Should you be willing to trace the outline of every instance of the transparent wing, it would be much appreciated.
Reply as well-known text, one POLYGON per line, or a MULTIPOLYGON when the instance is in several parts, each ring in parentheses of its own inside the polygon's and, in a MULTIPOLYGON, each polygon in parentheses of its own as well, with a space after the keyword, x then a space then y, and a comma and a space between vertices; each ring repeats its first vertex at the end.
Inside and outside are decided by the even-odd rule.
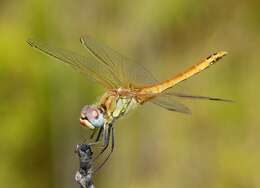
POLYGON ((180 93, 174 92, 164 92, 166 93, 162 93, 161 95, 174 96, 180 98, 182 98, 194 100, 208 100, 215 101, 230 102, 234 102, 233 100, 220 98, 212 97, 208 96, 192 95, 180 93))
POLYGON ((81 37, 81 42, 89 51, 94 56, 105 66, 106 66, 108 70, 111 74, 114 79, 115 80, 116 80, 119 87, 141 86, 145 84, 151 84, 157 82, 157 81, 151 73, 143 66, 142 65, 132 61, 110 48, 100 43, 89 37, 81 37))
POLYGON ((176 101, 177 98, 181 99, 200 100, 220 101, 225 102, 234 102, 234 101, 229 99, 225 99, 213 97, 204 96, 196 95, 191 95, 173 92, 166 92, 156 95, 150 95, 152 96, 147 95, 145 96, 148 100, 147 101, 151 102, 164 108, 168 110, 180 112, 182 113, 191 114, 191 112, 189 108, 182 104, 176 101), (151 100, 149 100, 150 97, 151 100))
POLYGON ((37 49, 49 55, 58 59, 63 63, 69 64, 71 67, 87 76, 87 78, 88 78, 97 82, 101 84, 107 88, 115 88, 118 86, 118 82, 117 82, 115 77, 111 75, 110 69, 109 69, 102 64, 94 57, 90 56, 91 57, 86 57, 72 52, 61 49, 55 48, 45 44, 29 39, 28 44, 37 49))
POLYGON ((169 96, 165 95, 160 95, 153 98, 150 100, 148 101, 150 102, 171 111, 174 111, 183 113, 187 114, 191 114, 191 110, 189 108, 182 104, 176 101, 172 96, 168 95, 169 96))

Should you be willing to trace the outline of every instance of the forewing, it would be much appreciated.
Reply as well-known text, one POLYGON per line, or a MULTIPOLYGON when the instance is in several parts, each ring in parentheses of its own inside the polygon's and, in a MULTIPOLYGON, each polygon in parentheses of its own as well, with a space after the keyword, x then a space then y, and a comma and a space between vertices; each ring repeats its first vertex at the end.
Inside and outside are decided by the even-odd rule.
POLYGON ((156 82, 156 80, 152 74, 142 65, 133 61, 132 61, 105 45, 100 43, 89 37, 81 37, 81 43, 105 66, 106 66, 109 71, 114 79, 116 80, 119 87, 140 86, 147 84, 151 84, 156 82))
POLYGON ((230 102, 234 102, 233 100, 220 98, 207 96, 196 95, 192 95, 180 93, 174 92, 164 92, 166 93, 162 93, 161 95, 174 96, 180 98, 182 98, 194 100, 206 100, 215 101, 230 102))
POLYGON ((60 62, 65 63, 71 66, 71 67, 87 76, 87 78, 88 78, 97 82, 101 84, 107 88, 115 88, 117 87, 117 83, 111 75, 109 69, 98 62, 98 60, 94 57, 88 56, 90 57, 83 56, 70 51, 52 47, 46 44, 42 43, 29 39, 28 44, 37 49, 47 54, 60 60, 60 62))

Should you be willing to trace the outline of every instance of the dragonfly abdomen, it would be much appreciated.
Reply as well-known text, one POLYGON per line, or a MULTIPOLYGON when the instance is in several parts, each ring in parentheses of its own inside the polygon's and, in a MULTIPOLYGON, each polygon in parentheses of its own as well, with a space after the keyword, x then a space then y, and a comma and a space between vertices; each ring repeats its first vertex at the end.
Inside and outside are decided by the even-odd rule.
POLYGON ((184 71, 178 74, 167 80, 165 80, 156 84, 149 85, 144 87, 141 89, 141 93, 150 93, 157 94, 162 92, 185 80, 198 73, 204 70, 219 60, 227 54, 228 53, 224 51, 220 51, 220 52, 212 54, 203 60, 201 62, 190 67, 184 71))

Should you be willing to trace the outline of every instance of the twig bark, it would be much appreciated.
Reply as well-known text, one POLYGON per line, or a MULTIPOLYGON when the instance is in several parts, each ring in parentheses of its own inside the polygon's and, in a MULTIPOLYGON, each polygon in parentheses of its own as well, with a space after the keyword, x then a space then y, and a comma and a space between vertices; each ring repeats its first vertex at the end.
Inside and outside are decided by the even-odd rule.
POLYGON ((87 144, 78 144, 76 147, 75 153, 78 155, 80 163, 80 167, 79 171, 76 172, 75 178, 76 182, 80 184, 81 188, 95 188, 94 184, 93 183, 93 176, 92 161, 92 157, 93 153, 91 149, 91 145, 87 144))

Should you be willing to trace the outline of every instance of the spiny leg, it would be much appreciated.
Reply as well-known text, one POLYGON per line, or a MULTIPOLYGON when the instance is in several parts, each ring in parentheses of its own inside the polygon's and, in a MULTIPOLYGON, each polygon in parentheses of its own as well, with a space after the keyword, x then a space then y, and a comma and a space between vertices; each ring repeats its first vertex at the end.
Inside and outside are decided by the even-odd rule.
POLYGON ((101 136, 103 129, 103 127, 101 127, 99 131, 95 141, 98 142, 101 136))
MULTIPOLYGON (((115 142, 114 133, 114 129, 115 128, 111 127, 111 134, 112 138, 111 149, 108 154, 104 161, 94 170, 95 173, 100 169, 103 167, 110 157, 114 150, 114 144, 115 146, 114 142, 115 144, 114 140, 115 142)), ((109 133, 110 135, 110 132, 109 133)))
MULTIPOLYGON (((98 142, 100 139, 103 129, 103 127, 99 129, 98 134, 94 142, 87 143, 90 145, 94 145, 99 143, 98 142)), ((93 139, 96 134, 98 129, 94 129, 96 130, 92 130, 94 131, 92 132, 90 137, 89 138, 91 141, 93 139)), ((87 138, 86 140, 85 138, 84 143, 87 142, 87 138)))
POLYGON ((97 131, 97 129, 94 129, 90 137, 88 138, 92 140, 94 137, 97 131))
POLYGON ((103 136, 104 146, 108 146, 109 145, 110 137, 111 127, 113 126, 107 125, 104 129, 103 136))
POLYGON ((99 159, 99 156, 103 154, 104 152, 108 147, 109 146, 110 134, 112 126, 107 126, 109 127, 104 128, 103 133, 103 138, 104 142, 103 145, 104 143, 102 150, 100 152, 94 159, 95 161, 98 157, 99 159))

